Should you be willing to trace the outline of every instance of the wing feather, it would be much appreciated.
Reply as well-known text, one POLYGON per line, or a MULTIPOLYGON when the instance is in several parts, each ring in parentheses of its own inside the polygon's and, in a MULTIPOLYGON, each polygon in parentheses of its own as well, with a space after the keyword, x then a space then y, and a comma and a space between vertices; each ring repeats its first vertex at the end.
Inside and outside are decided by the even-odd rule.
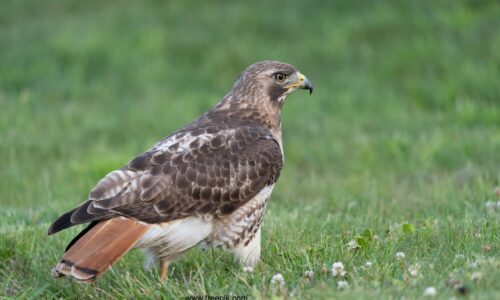
POLYGON ((122 169, 120 170, 116 170, 106 175, 103 179, 99 181, 95 188, 89 193, 89 200, 99 200, 111 198, 115 196, 121 192, 127 185, 129 185, 132 179, 142 175, 139 172, 127 169, 122 169))

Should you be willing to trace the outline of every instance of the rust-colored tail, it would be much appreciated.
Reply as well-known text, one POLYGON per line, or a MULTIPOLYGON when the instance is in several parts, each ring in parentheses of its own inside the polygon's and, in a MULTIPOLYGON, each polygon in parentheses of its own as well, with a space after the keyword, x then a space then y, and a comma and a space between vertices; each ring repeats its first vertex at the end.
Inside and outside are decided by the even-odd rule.
POLYGON ((149 225, 135 221, 135 220, 122 217, 114 218, 98 222, 80 237, 70 245, 60 261, 52 271, 55 277, 70 275, 78 282, 87 283, 93 282, 97 277, 111 267, 115 262, 129 251, 146 232, 149 228, 149 225))

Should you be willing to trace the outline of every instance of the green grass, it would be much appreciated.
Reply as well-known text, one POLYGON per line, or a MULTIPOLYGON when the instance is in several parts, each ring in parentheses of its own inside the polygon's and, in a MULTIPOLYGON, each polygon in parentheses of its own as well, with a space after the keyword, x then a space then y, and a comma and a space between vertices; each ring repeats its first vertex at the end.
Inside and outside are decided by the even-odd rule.
POLYGON ((462 281, 472 299, 500 298, 500 208, 489 212, 485 202, 500 200, 493 191, 500 183, 500 4, 496 1, 297 1, 221 1, 216 3, 168 1, 2 1, 0 8, 0 297, 31 298, 177 298, 193 295, 247 295, 250 299, 276 297, 307 299, 335 298, 366 299, 420 299, 426 287, 435 286, 438 298, 461 297, 459 292, 446 284, 450 278, 462 281), (89 190, 107 172, 119 167, 160 139, 200 115, 226 93, 245 66, 262 59, 276 59, 292 63, 311 79, 316 89, 312 97, 300 92, 290 96, 282 114, 286 163, 272 197, 263 226, 262 261, 253 273, 247 274, 223 251, 191 251, 173 266, 167 283, 158 283, 156 271, 143 271, 141 253, 131 252, 93 285, 79 285, 67 279, 55 280, 49 275, 66 244, 82 227, 74 228, 48 238, 46 229, 56 217, 84 200, 89 190), (350 288, 339 291, 336 278, 322 270, 338 260, 344 263, 350 288), (274 290, 270 285, 271 276, 280 271, 286 280, 285 288, 274 290), (346 243, 355 238, 364 247, 351 251, 346 243), (419 276, 411 277, 407 267, 419 263, 419 276), (316 271, 312 282, 302 278, 305 270, 316 271), (394 253, 403 251, 407 257, 399 262, 394 253), (471 280, 473 272, 481 272, 481 280, 471 280), (363 268, 366 261, 374 261, 372 268, 363 268))

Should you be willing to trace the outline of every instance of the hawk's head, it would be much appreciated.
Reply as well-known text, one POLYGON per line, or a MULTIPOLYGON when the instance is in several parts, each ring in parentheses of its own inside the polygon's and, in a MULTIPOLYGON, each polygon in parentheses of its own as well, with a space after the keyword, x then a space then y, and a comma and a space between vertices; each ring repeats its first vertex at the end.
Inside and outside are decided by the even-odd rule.
POLYGON ((260 61, 246 68, 235 84, 233 90, 233 95, 238 96, 244 96, 251 99, 258 99, 265 100, 277 103, 281 105, 288 94, 298 89, 307 89, 312 94, 313 87, 310 81, 292 65, 286 63, 275 61, 260 61))
POLYGON ((260 124, 271 130, 280 131, 281 117, 281 109, 285 99, 290 93, 298 89, 307 89, 312 93, 313 87, 310 81, 293 66, 286 63, 275 61, 260 61, 246 68, 240 76, 229 93, 206 114, 207 120, 214 119, 218 122, 246 122, 260 124))

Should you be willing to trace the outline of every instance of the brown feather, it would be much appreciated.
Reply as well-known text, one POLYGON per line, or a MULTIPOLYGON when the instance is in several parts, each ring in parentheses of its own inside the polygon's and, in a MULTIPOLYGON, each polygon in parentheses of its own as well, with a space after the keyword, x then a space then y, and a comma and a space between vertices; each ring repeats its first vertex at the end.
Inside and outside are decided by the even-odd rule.
POLYGON ((76 280, 80 282, 87 283, 94 281, 96 277, 103 273, 112 266, 115 262, 129 251, 136 243, 149 229, 151 225, 145 224, 129 218, 121 217, 115 218, 99 222, 80 238, 67 250, 58 264, 53 271, 54 276, 58 277, 66 275, 70 275, 76 280))

